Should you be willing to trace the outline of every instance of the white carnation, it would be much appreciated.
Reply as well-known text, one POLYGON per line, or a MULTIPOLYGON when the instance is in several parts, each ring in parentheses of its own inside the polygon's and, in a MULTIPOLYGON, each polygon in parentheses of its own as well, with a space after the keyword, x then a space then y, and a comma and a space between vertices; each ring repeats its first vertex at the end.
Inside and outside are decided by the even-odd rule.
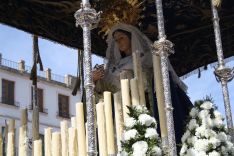
POLYGON ((189 114, 192 118, 196 117, 199 111, 197 108, 193 108, 190 112, 189 114))
POLYGON ((188 130, 192 130, 198 127, 199 127, 199 126, 196 121, 197 120, 193 119, 191 120, 190 120, 188 128, 190 129, 188 130))
POLYGON ((204 135, 206 131, 206 127, 203 125, 199 127, 196 129, 195 135, 198 136, 203 136, 204 135))
POLYGON ((133 107, 139 112, 146 113, 148 112, 148 111, 146 107, 141 105, 137 105, 133 107))
POLYGON ((221 156, 220 153, 219 153, 215 151, 211 152, 207 155, 210 156, 221 156))
POLYGON ((217 118, 222 120, 223 118, 222 114, 218 111, 216 109, 214 112, 214 116, 217 118))
POLYGON ((145 137, 148 138, 157 138, 158 136, 156 129, 152 128, 147 128, 146 130, 145 137))
POLYGON ((222 142, 226 142, 228 139, 227 135, 223 132, 219 132, 221 133, 218 133, 216 138, 222 142))
POLYGON ((201 120, 205 118, 209 115, 209 111, 207 110, 204 110, 200 111, 198 115, 201 120))
POLYGON ((189 138, 188 137, 187 142, 190 144, 196 144, 194 143, 198 140, 197 137, 193 136, 189 138))
POLYGON ((217 149, 215 148, 220 145, 221 141, 220 143, 220 140, 216 139, 215 137, 212 137, 209 139, 209 143, 213 145, 213 149, 217 149))
POLYGON ((140 112, 144 109, 143 108, 141 105, 137 105, 133 107, 135 108, 135 109, 140 112))
POLYGON ((210 114, 209 114, 204 118, 202 120, 202 124, 207 126, 208 127, 213 127, 214 125, 213 121, 210 117, 210 114))
POLYGON ((198 156, 198 151, 197 151, 193 148, 189 148, 187 151, 187 155, 185 156, 198 156))
POLYGON ((148 145, 147 142, 143 141, 139 141, 137 142, 132 145, 133 151, 133 156, 146 156, 146 153, 148 149, 148 145))
POLYGON ((200 107, 207 110, 211 109, 213 105, 211 102, 207 101, 203 103, 200 107))
POLYGON ((131 128, 136 124, 136 120, 134 118, 130 117, 128 119, 127 117, 125 121, 125 125, 127 128, 131 128))
POLYGON ((221 119, 217 118, 213 119, 213 125, 216 127, 221 128, 219 127, 223 126, 223 121, 221 119))
POLYGON ((229 156, 228 153, 228 152, 225 146, 221 146, 221 153, 225 156, 229 156))
POLYGON ((184 143, 180 151, 180 155, 184 155, 186 153, 188 146, 185 144, 184 143))
POLYGON ((198 156, 207 156, 206 152, 202 151, 198 151, 198 156))
POLYGON ((152 148, 152 152, 156 155, 154 156, 161 156, 162 155, 162 151, 159 147, 155 146, 152 148))
POLYGON ((209 146, 208 139, 199 139, 195 142, 194 147, 195 149, 199 151, 205 151, 205 153, 208 149, 208 144, 209 146))
POLYGON ((122 151, 121 154, 121 156, 128 156, 128 153, 126 151, 122 151))
POLYGON ((135 138, 138 133, 136 129, 132 129, 127 131, 124 133, 124 139, 127 141, 133 138, 135 138))
POLYGON ((186 131, 182 137, 181 140, 183 144, 187 138, 190 137, 190 133, 191 135, 190 131, 186 131))
POLYGON ((154 118, 147 114, 141 114, 138 119, 141 124, 144 125, 149 126, 154 123, 155 124, 156 124, 156 120, 154 118))
POLYGON ((201 136, 205 136, 207 138, 215 137, 217 135, 216 132, 211 129, 206 129, 203 135, 201 136))
POLYGON ((228 141, 226 143, 227 147, 227 151, 232 155, 234 155, 234 146, 232 142, 228 141))

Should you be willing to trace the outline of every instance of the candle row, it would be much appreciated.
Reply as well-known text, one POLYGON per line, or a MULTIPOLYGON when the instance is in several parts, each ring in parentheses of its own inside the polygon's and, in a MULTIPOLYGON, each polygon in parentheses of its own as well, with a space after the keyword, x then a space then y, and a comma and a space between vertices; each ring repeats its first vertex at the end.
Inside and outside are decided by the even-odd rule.
MULTIPOLYGON (((127 106, 135 105, 139 104, 139 95, 137 87, 137 79, 132 79, 129 86, 129 80, 124 78, 121 82, 121 93, 119 92, 114 94, 114 105, 112 105, 112 96, 110 92, 104 92, 104 102, 101 102, 96 105, 97 123, 99 151, 100 156, 113 155, 121 151, 121 144, 123 129, 124 118, 127 118, 128 111, 127 106), (115 113, 115 123, 113 117, 113 111, 112 107, 114 107, 115 113)), ((67 121, 62 121, 60 127, 61 125, 61 132, 52 132, 52 128, 46 128, 44 132, 45 156, 73 156, 77 155, 86 156, 87 154, 87 145, 86 128, 84 118, 84 107, 83 103, 76 103, 76 117, 71 117, 71 126, 69 129, 67 121)), ((26 132, 27 128, 24 124, 20 129, 20 147, 19 152, 21 156, 27 155, 27 138, 26 132)), ((34 156, 42 156, 42 140, 37 140, 33 142, 33 152, 34 156)), ((9 130, 8 137, 8 143, 9 141, 8 151, 12 151, 7 155, 14 155, 14 151, 12 146, 14 141, 14 133, 9 130)), ((9 129, 12 129, 10 125, 9 129)), ((26 121, 22 123, 27 123, 26 121)))

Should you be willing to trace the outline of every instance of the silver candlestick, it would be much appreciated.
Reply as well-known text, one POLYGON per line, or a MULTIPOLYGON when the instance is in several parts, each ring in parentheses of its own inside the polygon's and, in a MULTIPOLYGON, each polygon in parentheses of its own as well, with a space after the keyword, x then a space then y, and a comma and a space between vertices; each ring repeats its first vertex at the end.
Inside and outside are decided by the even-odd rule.
POLYGON ((87 120, 88 138, 88 155, 91 156, 97 156, 96 137, 96 133, 95 112, 95 108, 93 96, 94 94, 94 89, 92 76, 91 51, 91 35, 90 33, 92 28, 99 22, 100 18, 100 12, 98 13, 94 10, 96 9, 91 9, 90 5, 89 0, 82 0, 81 7, 74 15, 76 20, 76 24, 77 28, 80 24, 83 30, 83 35, 84 55, 83 61, 84 69, 84 85, 86 93, 87 120))
POLYGON ((170 156, 176 156, 177 154, 174 125, 173 113, 173 109, 171 99, 170 82, 169 78, 168 65, 168 57, 169 55, 174 53, 173 44, 168 40, 166 40, 165 30, 164 23, 162 0, 157 0, 155 1, 157 13, 158 32, 159 34, 158 39, 159 40, 154 42, 153 46, 155 51, 153 54, 155 55, 159 55, 161 59, 162 77, 163 81, 163 85, 164 95, 166 116, 167 120, 168 140, 167 142, 165 141, 169 145, 168 150, 170 156))
POLYGON ((219 22, 218 12, 217 10, 217 6, 215 6, 215 3, 211 0, 211 7, 213 18, 213 24, 215 36, 215 40, 217 52, 218 60, 218 66, 215 70, 214 73, 219 83, 220 81, 221 83, 222 89, 224 102, 226 118, 227 122, 227 126, 229 130, 229 132, 232 138, 232 140, 234 140, 233 125, 232 115, 230 103, 228 88, 227 83, 233 79, 234 75, 234 68, 231 69, 231 68, 225 66, 222 44, 221 37, 219 22))

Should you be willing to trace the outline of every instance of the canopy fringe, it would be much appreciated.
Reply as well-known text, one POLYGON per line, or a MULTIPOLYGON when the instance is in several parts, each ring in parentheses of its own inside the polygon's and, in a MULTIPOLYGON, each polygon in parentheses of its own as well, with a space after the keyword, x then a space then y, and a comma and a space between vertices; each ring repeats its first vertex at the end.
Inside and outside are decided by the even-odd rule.
MULTIPOLYGON (((180 77, 181 80, 183 80, 195 74, 198 74, 198 78, 199 78, 203 75, 201 74, 202 72, 203 71, 209 69, 207 67, 209 66, 206 65, 202 67, 200 67, 180 77)), ((234 56, 232 56, 223 60, 225 61, 223 62, 227 63, 234 60, 234 56)), ((214 63, 209 64, 210 69, 211 68, 215 68, 218 64, 218 62, 214 62, 214 63)))

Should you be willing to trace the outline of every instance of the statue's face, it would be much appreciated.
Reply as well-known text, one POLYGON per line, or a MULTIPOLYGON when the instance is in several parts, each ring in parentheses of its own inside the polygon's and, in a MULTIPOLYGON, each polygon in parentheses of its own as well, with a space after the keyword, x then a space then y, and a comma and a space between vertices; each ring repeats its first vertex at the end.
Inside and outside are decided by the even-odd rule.
POLYGON ((123 52, 128 55, 131 54, 131 42, 128 36, 122 32, 118 32, 118 31, 114 33, 114 38, 118 46, 119 50, 123 52))

